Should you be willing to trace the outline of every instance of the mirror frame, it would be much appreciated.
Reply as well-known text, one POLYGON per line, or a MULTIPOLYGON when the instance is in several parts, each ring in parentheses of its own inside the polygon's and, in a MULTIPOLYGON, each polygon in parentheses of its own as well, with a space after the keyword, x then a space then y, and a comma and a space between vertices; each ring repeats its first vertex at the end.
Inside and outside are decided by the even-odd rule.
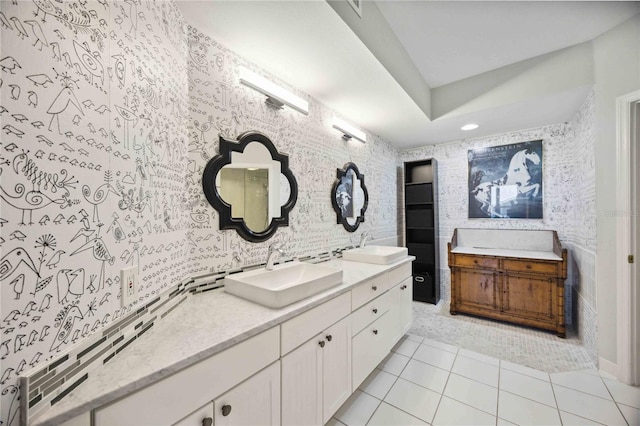
POLYGON ((235 229, 242 238, 251 242, 263 242, 270 238, 280 226, 288 226, 290 212, 297 202, 298 190, 297 182, 289 167, 289 159, 287 154, 279 153, 269 138, 265 135, 257 131, 247 131, 238 136, 238 140, 227 139, 220 135, 219 140, 219 154, 210 159, 205 167, 202 177, 203 192, 207 200, 213 208, 219 212, 219 226, 220 230, 235 229), (224 201, 215 185, 216 176, 225 165, 232 164, 232 152, 242 153, 248 144, 257 141, 269 150, 272 159, 279 162, 281 172, 288 181, 291 190, 289 198, 285 204, 281 206, 280 217, 273 217, 268 227, 262 231, 254 231, 248 228, 243 218, 234 218, 231 214, 231 204, 224 201))
POLYGON ((359 170, 355 164, 351 162, 347 162, 342 169, 337 168, 337 177, 332 187, 331 194, 331 200, 334 211, 335 210, 337 218, 337 224, 342 224, 348 232, 355 232, 361 223, 365 221, 365 212, 368 206, 368 191, 365 185, 364 175, 360 174, 359 170), (352 225, 347 222, 347 218, 341 215, 341 210, 337 203, 336 194, 337 189, 341 182, 342 177, 346 176, 350 169, 353 171, 360 182, 360 186, 364 193, 364 204, 360 211, 359 215, 356 217, 356 221, 354 225, 352 225))

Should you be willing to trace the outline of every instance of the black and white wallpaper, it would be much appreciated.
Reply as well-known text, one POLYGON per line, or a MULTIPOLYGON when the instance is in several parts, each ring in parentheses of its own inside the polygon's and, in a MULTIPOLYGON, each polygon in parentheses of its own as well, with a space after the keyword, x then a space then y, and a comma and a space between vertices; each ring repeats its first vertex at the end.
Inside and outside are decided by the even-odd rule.
POLYGON ((37 367, 189 276, 264 262, 268 245, 275 240, 283 243, 291 255, 313 254, 354 243, 356 238, 337 225, 329 197, 336 168, 352 160, 366 177, 370 195, 366 221, 360 226, 378 239, 397 235, 397 177, 400 154, 388 143, 370 134, 370 143, 346 142, 331 127, 332 111, 185 24, 173 1, 140 0, 14 0, 0 2, 0 113, 2 137, 0 148, 0 289, 1 293, 0 344, 1 425, 19 424, 18 375, 37 367), (232 231, 219 231, 217 214, 203 196, 200 177, 205 163, 216 153, 218 136, 233 137, 246 130, 257 130, 269 135, 280 152, 287 153, 299 187, 298 201, 291 215, 289 228, 280 228, 269 243, 251 244, 232 231), (276 111, 264 105, 264 96, 238 83, 239 65, 246 66, 307 99, 311 110, 308 117, 287 109, 276 111), (120 269, 134 265, 139 269, 139 291, 136 303, 121 308, 120 269))

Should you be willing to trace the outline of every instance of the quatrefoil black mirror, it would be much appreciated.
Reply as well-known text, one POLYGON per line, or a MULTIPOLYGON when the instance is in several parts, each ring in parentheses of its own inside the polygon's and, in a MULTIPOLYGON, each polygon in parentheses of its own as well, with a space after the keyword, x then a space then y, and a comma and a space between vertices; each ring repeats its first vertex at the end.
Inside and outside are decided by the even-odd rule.
POLYGON ((348 232, 354 232, 365 219, 365 214, 368 204, 368 192, 365 185, 364 178, 354 163, 349 162, 341 169, 337 168, 337 178, 332 188, 331 195, 332 204, 337 216, 337 223, 342 224, 348 232))
POLYGON ((204 170, 202 181, 204 194, 208 201, 219 213, 219 229, 234 229, 245 239, 252 242, 261 242, 270 238, 276 231, 279 226, 287 226, 290 212, 296 203, 298 190, 296 180, 289 168, 288 156, 278 152, 271 140, 261 132, 249 131, 240 135, 237 141, 220 136, 219 147, 219 154, 209 160, 204 170))

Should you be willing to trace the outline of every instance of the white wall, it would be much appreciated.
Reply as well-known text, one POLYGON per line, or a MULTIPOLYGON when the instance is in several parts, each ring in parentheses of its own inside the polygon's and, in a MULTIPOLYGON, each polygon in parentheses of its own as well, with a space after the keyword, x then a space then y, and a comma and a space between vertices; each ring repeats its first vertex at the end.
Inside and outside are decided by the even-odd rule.
POLYGON ((593 49, 595 81, 596 160, 597 238, 597 259, 596 270, 598 321, 598 345, 600 357, 615 365, 617 357, 616 342, 616 265, 625 260, 623 254, 617 253, 616 246, 616 217, 611 213, 615 208, 616 155, 615 102, 616 98, 640 88, 640 15, 602 35, 593 41, 593 49))

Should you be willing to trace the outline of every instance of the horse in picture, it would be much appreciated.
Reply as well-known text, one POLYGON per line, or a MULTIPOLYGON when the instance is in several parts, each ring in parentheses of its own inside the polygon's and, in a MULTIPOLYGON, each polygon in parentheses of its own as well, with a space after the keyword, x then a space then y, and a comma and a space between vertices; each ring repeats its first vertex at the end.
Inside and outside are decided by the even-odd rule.
MULTIPOLYGON (((530 149, 526 149, 516 152, 512 157, 507 171, 502 177, 494 180, 478 183, 470 193, 482 204, 480 209, 491 217, 507 217, 509 216, 499 212, 500 208, 512 206, 518 203, 518 198, 523 197, 536 198, 541 188, 540 183, 531 183, 531 175, 529 171, 529 162, 535 165, 540 164, 541 159, 537 152, 530 149)), ((476 182, 481 180, 485 173, 481 171, 474 178, 476 182)))

